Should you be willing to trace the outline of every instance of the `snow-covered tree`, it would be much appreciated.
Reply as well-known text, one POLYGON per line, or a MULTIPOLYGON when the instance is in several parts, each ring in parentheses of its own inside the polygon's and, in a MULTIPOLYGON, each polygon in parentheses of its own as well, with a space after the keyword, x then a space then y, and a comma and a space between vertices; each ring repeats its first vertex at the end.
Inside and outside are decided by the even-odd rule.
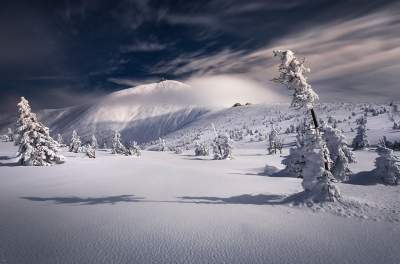
POLYGON ((91 141, 90 146, 91 144, 92 148, 97 149, 98 145, 98 142, 96 137, 93 133, 91 137, 91 141))
POLYGON ((268 149, 269 154, 276 154, 278 149, 282 154, 282 140, 279 136, 279 133, 277 129, 276 130, 274 126, 273 125, 269 134, 268 139, 269 144, 268 149))
POLYGON ((125 154, 127 153, 127 149, 126 148, 121 141, 121 135, 119 131, 114 131, 114 135, 112 139, 112 147, 111 152, 114 154, 125 154))
POLYGON ((360 150, 369 147, 369 143, 366 132, 366 127, 364 123, 360 123, 357 128, 357 132, 355 138, 353 139, 352 146, 353 150, 360 150))
POLYGON ((63 136, 61 134, 57 134, 57 142, 61 148, 62 147, 65 146, 63 136))
POLYGON ((139 157, 141 156, 141 150, 139 146, 136 141, 131 142, 128 146, 126 155, 127 154, 128 155, 139 157))
POLYGON ((169 150, 167 146, 166 145, 166 144, 165 140, 160 137, 159 139, 158 146, 158 151, 167 151, 169 150))
POLYGON ((72 135, 70 142, 69 149, 70 152, 78 153, 81 147, 81 142, 80 138, 77 133, 76 130, 73 130, 72 135))
POLYGON ((394 154, 392 150, 384 146, 379 146, 377 149, 378 156, 375 161, 376 168, 376 172, 377 176, 383 180, 386 184, 395 185, 399 184, 400 180, 400 159, 394 154))
POLYGON ((325 141, 330 154, 330 158, 333 162, 331 167, 331 171, 335 179, 339 181, 347 181, 351 172, 348 166, 350 163, 354 163, 356 161, 353 153, 347 145, 346 139, 341 131, 330 126, 324 126, 324 132, 323 137, 325 141))
POLYGON ((214 139, 213 144, 213 150, 214 158, 215 160, 232 159, 232 154, 233 146, 232 141, 227 134, 220 134, 214 139))
POLYGON ((86 153, 87 157, 91 158, 95 158, 96 156, 95 148, 90 144, 89 143, 86 147, 85 145, 86 153))
POLYGON ((304 74, 310 72, 310 69, 304 66, 304 60, 302 61, 298 60, 295 56, 293 51, 289 50, 284 51, 280 50, 273 51, 273 56, 277 56, 281 59, 281 63, 279 67, 280 76, 272 80, 285 85, 288 89, 293 91, 293 99, 291 105, 296 108, 301 108, 306 107, 307 109, 311 109, 315 101, 319 99, 317 94, 313 90, 310 84, 307 83, 307 79, 304 74))
POLYGON ((41 123, 38 120, 35 114, 31 112, 31 109, 28 101, 22 96, 21 100, 18 104, 19 114, 17 125, 18 140, 20 145, 17 156, 21 165, 34 166, 46 166, 54 164, 63 163, 66 159, 58 153, 57 143, 49 134, 49 129, 41 123))
POLYGON ((182 154, 183 152, 183 151, 182 147, 176 146, 174 152, 176 154, 182 154))
POLYGON ((302 151, 301 147, 297 146, 289 149, 289 154, 282 160, 282 164, 286 165, 285 166, 285 172, 290 175, 299 178, 303 178, 303 168, 305 164, 305 158, 302 151))
POLYGON ((334 201, 340 198, 340 193, 336 186, 332 182, 333 177, 330 171, 331 162, 329 156, 329 151, 320 134, 318 120, 314 110, 314 102, 319 99, 318 96, 307 82, 307 79, 304 74, 310 72, 310 69, 304 66, 304 62, 297 59, 292 51, 288 50, 285 51, 277 50, 272 53, 281 59, 281 63, 279 69, 280 76, 272 80, 285 85, 288 89, 293 91, 293 96, 291 106, 298 109, 305 109, 310 111, 312 117, 314 128, 309 128, 304 135, 304 144, 301 148, 301 153, 304 158, 304 165, 302 169, 303 180, 302 185, 307 195, 308 199, 315 202, 334 201))
POLYGON ((331 162, 329 155, 329 151, 322 139, 315 129, 310 129, 305 133, 304 144, 302 148, 302 153, 304 157, 304 165, 302 171, 303 180, 302 185, 309 197, 308 198, 315 202, 321 202, 328 201, 332 202, 340 198, 340 192, 333 182, 333 177, 328 167, 326 169, 326 161, 330 166, 331 162))
POLYGON ((8 140, 9 142, 13 142, 14 140, 14 133, 11 128, 8 128, 7 137, 8 135, 8 140))
POLYGON ((209 149, 207 145, 203 143, 201 143, 197 141, 195 143, 195 156, 208 156, 209 154, 209 149))

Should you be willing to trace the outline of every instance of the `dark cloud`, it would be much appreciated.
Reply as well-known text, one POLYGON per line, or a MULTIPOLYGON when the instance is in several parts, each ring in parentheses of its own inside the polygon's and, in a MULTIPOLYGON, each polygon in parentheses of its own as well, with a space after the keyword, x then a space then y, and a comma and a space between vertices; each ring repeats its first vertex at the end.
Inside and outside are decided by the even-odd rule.
POLYGON ((292 0, 284 1, 260 0, 208 0, 202 1, 168 0, 163 1, 147 0, 100 1, 91 0, 69 1, 10 1, 0 3, 0 111, 8 111, 16 97, 26 94, 38 108, 72 105, 124 87, 129 83, 136 84, 142 81, 158 80, 163 77, 181 80, 231 74, 255 81, 262 85, 271 86, 269 80, 275 73, 275 61, 271 60, 271 50, 276 47, 289 48, 306 57, 313 70, 309 80, 329 98, 335 98, 338 94, 350 100, 357 99, 399 97, 396 80, 399 67, 399 9, 397 1, 292 0), (376 86, 380 86, 381 93, 376 94, 376 86))

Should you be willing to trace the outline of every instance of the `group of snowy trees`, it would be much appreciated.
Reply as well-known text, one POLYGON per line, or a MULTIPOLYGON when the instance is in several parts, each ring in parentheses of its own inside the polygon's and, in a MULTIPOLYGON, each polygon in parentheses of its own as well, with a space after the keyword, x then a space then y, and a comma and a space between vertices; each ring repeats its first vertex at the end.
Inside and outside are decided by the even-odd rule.
POLYGON ((116 154, 120 154, 128 156, 134 156, 138 157, 141 156, 141 150, 137 143, 134 141, 130 142, 126 147, 122 142, 121 135, 119 131, 116 130, 112 139, 112 144, 111 153, 116 154))
MULTIPOLYGON (((313 106, 314 101, 318 99, 318 97, 307 82, 304 74, 310 70, 303 66, 304 61, 299 61, 290 50, 286 51, 274 51, 274 55, 280 57, 281 61, 279 68, 280 76, 273 81, 286 85, 289 89, 294 91, 292 103, 292 107, 307 109, 311 114, 313 122, 303 125, 303 129, 298 129, 297 142, 296 147, 290 149, 289 155, 282 162, 286 167, 286 171, 297 177, 303 178, 302 184, 309 197, 314 201, 334 201, 340 198, 340 193, 338 189, 334 184, 335 181, 347 181, 351 172, 348 165, 356 161, 352 152, 349 148, 342 132, 334 127, 325 125, 320 127, 317 121, 313 106)), ((376 160, 376 173, 386 184, 398 184, 400 175, 400 159, 394 155, 393 151, 385 146, 384 143, 376 149, 379 156, 376 160)), ((357 133, 351 145, 354 150, 359 150, 369 147, 366 131, 367 118, 363 116, 355 121, 358 123, 357 133)), ((335 124, 333 117, 329 117, 328 123, 335 124)))

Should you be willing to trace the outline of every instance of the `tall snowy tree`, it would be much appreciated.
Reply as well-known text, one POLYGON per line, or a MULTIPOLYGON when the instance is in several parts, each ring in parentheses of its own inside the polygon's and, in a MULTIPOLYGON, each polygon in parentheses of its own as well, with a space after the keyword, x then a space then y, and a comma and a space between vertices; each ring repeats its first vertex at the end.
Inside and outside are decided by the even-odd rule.
POLYGON ((46 166, 54 164, 63 163, 66 159, 58 153, 57 143, 49 134, 49 129, 41 123, 38 120, 35 114, 31 112, 31 109, 28 101, 22 96, 21 100, 18 104, 19 116, 17 123, 18 140, 20 144, 17 156, 21 165, 34 166, 46 166))
POLYGON ((92 148, 97 149, 98 145, 97 139, 95 135, 93 133, 91 137, 91 141, 90 146, 91 144, 92 148))
POLYGON ((78 153, 81 147, 81 142, 80 138, 77 133, 76 130, 73 130, 72 135, 70 142, 69 149, 70 152, 78 153))
POLYGON ((400 159, 394 154, 392 150, 382 145, 383 146, 378 146, 377 150, 378 156, 375 161, 376 167, 376 172, 377 176, 383 180, 386 184, 395 185, 399 184, 400 180, 400 159))
POLYGON ((111 152, 114 154, 126 154, 127 150, 126 148, 121 141, 121 136, 120 132, 116 130, 115 132, 114 130, 114 135, 112 141, 112 147, 111 152))
POLYGON ((318 96, 307 82, 307 78, 303 75, 311 71, 304 66, 304 61, 297 59, 292 51, 288 50, 284 51, 280 50, 274 50, 273 55, 280 58, 281 62, 279 69, 280 76, 272 80, 284 85, 293 92, 293 96, 291 106, 297 109, 305 109, 311 113, 314 127, 307 130, 304 136, 304 144, 301 148, 302 155, 304 156, 304 166, 302 169, 303 180, 302 185, 309 199, 315 202, 334 201, 340 198, 340 192, 333 183, 333 178, 330 169, 331 162, 329 156, 329 151, 320 134, 318 121, 314 109, 314 102, 318 100, 318 96))
POLYGON ((345 136, 343 134, 341 131, 330 126, 324 126, 324 132, 323 137, 325 141, 330 154, 330 158, 333 162, 331 167, 331 171, 335 179, 339 181, 347 181, 351 172, 348 166, 350 162, 351 163, 356 162, 353 152, 348 148, 345 136))
POLYGON ((366 148, 369 147, 369 143, 366 132, 366 127, 365 123, 360 123, 357 128, 357 132, 355 138, 353 139, 352 146, 353 150, 361 150, 366 148))

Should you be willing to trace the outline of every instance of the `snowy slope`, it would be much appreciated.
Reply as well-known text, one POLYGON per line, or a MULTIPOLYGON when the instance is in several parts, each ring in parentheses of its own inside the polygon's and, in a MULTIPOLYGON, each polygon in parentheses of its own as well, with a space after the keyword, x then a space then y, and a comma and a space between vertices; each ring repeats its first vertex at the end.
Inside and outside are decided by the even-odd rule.
MULTIPOLYGON (((183 100, 179 104, 175 101, 168 101, 168 95, 180 94, 184 95, 186 90, 191 89, 188 85, 175 81, 165 81, 161 82, 138 86, 112 93, 102 98, 98 101, 94 103, 62 109, 43 110, 38 112, 39 119, 50 127, 51 132, 54 136, 58 133, 63 135, 65 140, 68 142, 74 128, 84 141, 89 139, 92 133, 95 133, 100 143, 106 140, 110 140, 114 130, 119 130, 126 141, 133 140, 140 142, 150 141, 180 128, 196 119, 201 115, 207 112, 207 108, 190 105, 183 100)), ((7 126, 12 126, 15 121, 9 122, 14 119, 7 117, 0 122, 3 132, 7 126)))
MULTIPOLYGON (((83 153, 78 154, 65 152, 68 160, 65 164, 48 167, 30 167, 8 166, 5 157, 13 154, 16 150, 12 143, 0 143, 1 164, 0 169, 0 263, 36 264, 61 263, 233 263, 288 263, 306 264, 311 263, 332 264, 343 263, 366 264, 398 264, 400 254, 398 242, 400 235, 400 194, 398 186, 344 184, 338 183, 344 197, 359 202, 360 208, 299 207, 280 202, 285 197, 301 192, 301 179, 282 177, 273 177, 262 173, 265 164, 281 169, 281 157, 268 155, 262 150, 262 142, 252 143, 235 149, 235 160, 214 161, 207 157, 202 158, 194 157, 191 151, 178 155, 168 152, 157 152, 143 151, 141 158, 127 157, 98 150, 96 159, 85 158, 83 153)), ((373 169, 374 152, 366 151, 355 152, 359 161, 352 169, 356 175, 373 169)))

